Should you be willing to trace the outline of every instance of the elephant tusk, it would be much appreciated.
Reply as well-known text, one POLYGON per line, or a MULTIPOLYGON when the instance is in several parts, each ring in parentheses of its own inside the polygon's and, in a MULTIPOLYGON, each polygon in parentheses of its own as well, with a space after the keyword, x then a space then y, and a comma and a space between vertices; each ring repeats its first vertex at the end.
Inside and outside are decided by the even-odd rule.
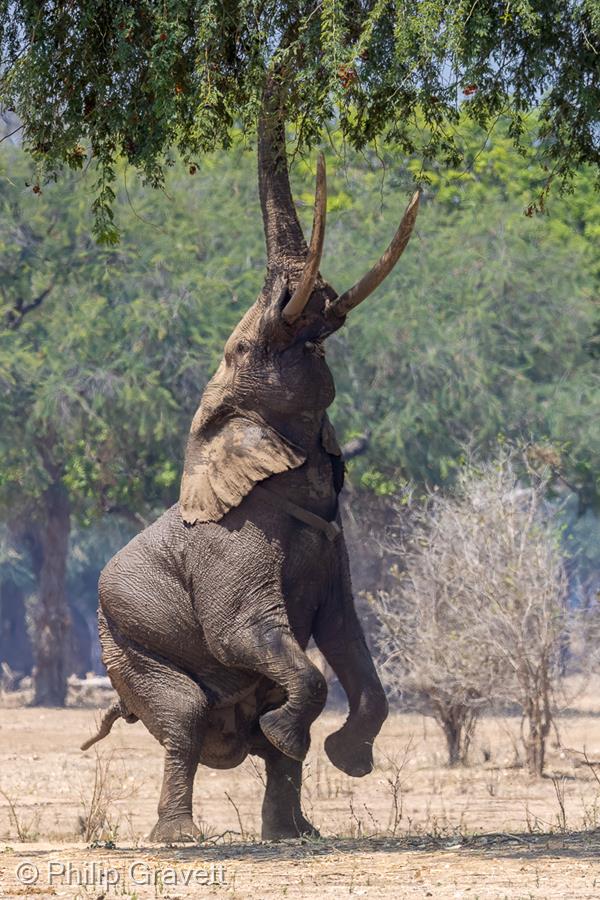
POLYGON ((328 314, 333 314, 337 316, 344 316, 359 304, 374 291, 393 269, 408 243, 411 236, 418 212, 420 193, 418 189, 413 195, 406 209, 401 222, 390 244, 378 261, 355 285, 341 295, 328 306, 328 314))
POLYGON ((319 154, 317 166, 317 177, 312 234, 305 265, 298 283, 292 296, 282 311, 283 318, 289 323, 296 321, 303 311, 311 296, 318 273, 323 249, 325 230, 327 195, 325 162, 323 154, 319 154))

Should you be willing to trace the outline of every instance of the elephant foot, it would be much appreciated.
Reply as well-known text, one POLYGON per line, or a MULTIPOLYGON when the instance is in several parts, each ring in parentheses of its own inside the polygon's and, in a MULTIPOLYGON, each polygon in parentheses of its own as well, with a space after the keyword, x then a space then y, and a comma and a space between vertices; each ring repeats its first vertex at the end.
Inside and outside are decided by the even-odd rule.
POLYGON ((334 766, 348 775, 354 777, 362 777, 370 773, 373 769, 374 764, 372 750, 372 743, 356 737, 356 732, 352 733, 344 725, 340 730, 328 736, 324 744, 326 754, 334 766))
POLYGON ((261 834, 262 840, 275 841, 298 838, 304 836, 314 838, 320 838, 320 832, 304 816, 300 815, 291 821, 278 821, 275 819, 271 821, 263 821, 261 834))
POLYGON ((172 818, 159 817, 157 824, 154 827, 150 835, 150 841, 158 843, 195 842, 202 839, 202 833, 195 824, 190 814, 182 814, 172 818))
POLYGON ((285 706, 268 712, 260 717, 259 722, 262 732, 276 749, 294 760, 303 761, 307 754, 310 744, 310 736, 308 730, 301 727, 298 722, 297 715, 291 712, 285 706))

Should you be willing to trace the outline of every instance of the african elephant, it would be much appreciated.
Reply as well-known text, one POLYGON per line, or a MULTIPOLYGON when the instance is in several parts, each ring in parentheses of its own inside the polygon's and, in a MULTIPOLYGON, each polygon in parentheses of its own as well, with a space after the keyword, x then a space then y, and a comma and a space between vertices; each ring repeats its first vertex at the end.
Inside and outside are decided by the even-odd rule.
POLYGON ((387 276, 409 240, 418 209, 418 193, 412 198, 394 239, 377 264, 352 288, 339 296, 319 275, 326 216, 325 164, 319 159, 311 246, 306 245, 291 196, 282 123, 273 119, 259 134, 259 183, 268 257, 265 285, 226 343, 221 364, 206 388, 192 423, 186 451, 179 502, 137 536, 109 562, 101 574, 99 622, 104 662, 120 701, 106 715, 99 732, 83 749, 107 734, 115 719, 140 720, 165 748, 164 780, 152 839, 162 841, 193 839, 199 834, 192 818, 193 780, 199 763, 218 768, 236 767, 250 752, 263 758, 267 767, 262 832, 266 840, 316 832, 300 811, 301 765, 309 747, 310 727, 324 707, 327 683, 305 653, 311 635, 338 677, 350 703, 346 723, 326 739, 325 750, 333 765, 352 776, 364 776, 373 769, 372 744, 388 713, 387 702, 356 614, 338 504, 344 474, 340 450, 326 411, 334 399, 334 381, 325 359, 324 340, 344 324, 345 316, 387 276))

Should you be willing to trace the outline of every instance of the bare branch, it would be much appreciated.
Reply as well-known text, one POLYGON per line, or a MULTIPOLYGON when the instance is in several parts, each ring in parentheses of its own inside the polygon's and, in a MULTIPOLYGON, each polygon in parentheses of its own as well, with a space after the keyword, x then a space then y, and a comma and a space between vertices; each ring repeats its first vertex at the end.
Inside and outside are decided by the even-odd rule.
POLYGON ((5 315, 5 321, 6 327, 12 330, 19 328, 22 323, 24 317, 29 313, 40 306, 53 289, 56 282, 52 282, 49 286, 28 303, 21 298, 18 299, 12 308, 7 311, 5 315))
MULTIPOLYGON (((468 465, 463 472, 453 495, 434 493, 407 515, 413 518, 412 532, 401 531, 394 552, 393 588, 373 599, 381 623, 380 646, 388 688, 436 719, 446 735, 450 763, 463 760, 478 715, 487 704, 519 705, 526 721, 523 738, 530 770, 538 775, 543 771, 545 742, 552 725, 556 686, 560 676, 566 621, 566 573, 559 544, 556 511, 546 500, 547 479, 543 477, 520 483, 513 454, 506 450, 497 460, 481 466, 468 465)), ((406 520, 406 496, 398 515, 406 520)))

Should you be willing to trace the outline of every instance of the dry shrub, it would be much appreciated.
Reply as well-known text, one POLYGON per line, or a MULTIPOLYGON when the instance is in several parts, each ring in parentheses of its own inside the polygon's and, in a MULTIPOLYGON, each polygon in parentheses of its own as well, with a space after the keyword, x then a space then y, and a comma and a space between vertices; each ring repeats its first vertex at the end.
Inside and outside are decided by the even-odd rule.
POLYGON ((561 645, 565 636, 567 581, 560 546, 560 531, 555 508, 547 502, 548 474, 532 471, 514 451, 504 450, 496 460, 482 465, 466 464, 452 494, 432 493, 419 503, 413 500, 399 508, 399 515, 412 518, 409 537, 398 538, 391 548, 397 558, 391 590, 380 592, 373 600, 382 625, 379 641, 384 660, 383 673, 391 692, 410 698, 419 710, 434 717, 445 733, 450 765, 464 761, 478 714, 489 704, 519 705, 525 724, 522 734, 529 770, 537 775, 543 772, 545 744, 552 722, 554 690, 560 675, 561 645))
POLYGON ((86 782, 79 784, 78 791, 82 811, 79 817, 78 828, 80 835, 85 842, 114 842, 118 836, 120 817, 118 806, 123 800, 135 798, 140 786, 130 780, 122 763, 113 752, 105 753, 94 747, 94 768, 92 785, 86 782))
POLYGON ((9 819, 10 824, 16 834, 18 841, 25 843, 29 843, 37 840, 39 835, 38 827, 39 828, 40 813, 37 809, 30 818, 26 818, 23 812, 19 809, 17 800, 4 790, 0 788, 0 796, 5 800, 8 807, 9 819))

